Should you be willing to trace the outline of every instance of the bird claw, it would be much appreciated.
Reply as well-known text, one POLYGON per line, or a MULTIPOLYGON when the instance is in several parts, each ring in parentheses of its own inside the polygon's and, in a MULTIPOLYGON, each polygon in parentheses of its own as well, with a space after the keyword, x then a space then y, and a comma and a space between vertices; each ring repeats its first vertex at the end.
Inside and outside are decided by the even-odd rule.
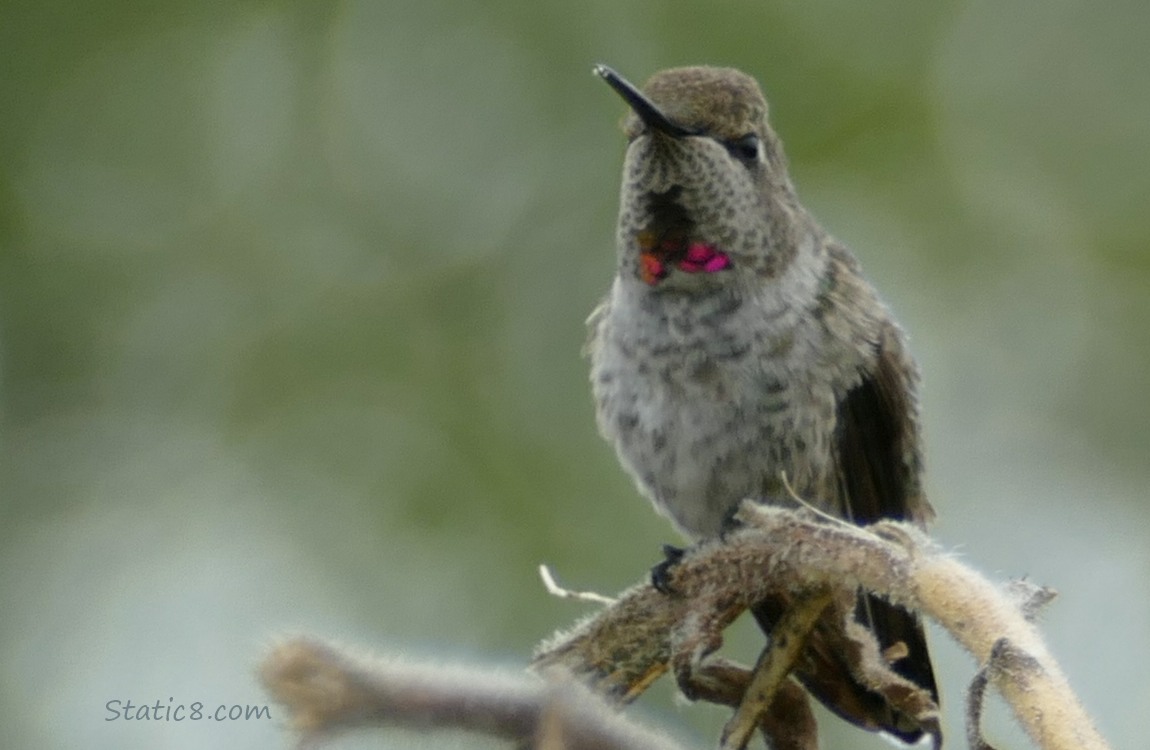
POLYGON ((720 527, 718 535, 719 540, 724 543, 728 540, 729 536, 746 527, 745 521, 739 517, 738 511, 742 505, 738 505, 731 510, 724 518, 720 527))
POLYGON ((681 561, 686 553, 686 549, 667 544, 661 548, 664 555, 664 560, 652 567, 650 574, 652 586, 663 595, 671 595, 676 593, 671 581, 673 570, 681 561))

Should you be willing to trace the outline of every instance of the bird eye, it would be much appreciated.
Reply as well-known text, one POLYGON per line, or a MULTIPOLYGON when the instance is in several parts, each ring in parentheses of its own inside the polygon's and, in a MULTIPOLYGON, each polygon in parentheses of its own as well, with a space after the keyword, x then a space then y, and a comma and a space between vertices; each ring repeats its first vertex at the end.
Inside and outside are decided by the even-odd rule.
POLYGON ((761 151, 761 141, 758 135, 752 132, 738 138, 728 141, 724 141, 724 145, 733 156, 744 162, 751 163, 759 161, 761 151))

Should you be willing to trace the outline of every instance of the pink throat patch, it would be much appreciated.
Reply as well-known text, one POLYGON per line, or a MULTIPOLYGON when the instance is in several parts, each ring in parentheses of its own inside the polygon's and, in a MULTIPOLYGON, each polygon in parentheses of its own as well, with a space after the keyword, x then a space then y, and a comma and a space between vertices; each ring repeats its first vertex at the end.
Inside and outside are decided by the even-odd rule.
POLYGON ((692 243, 688 248, 686 256, 678 264, 678 268, 686 272, 693 273, 701 272, 712 273, 726 269, 730 264, 729 256, 703 243, 692 243))
MULTIPOLYGON (((729 268, 731 264, 728 255, 705 243, 696 242, 689 245, 685 255, 680 260, 672 262, 675 267, 686 273, 714 273, 729 268)), ((667 276, 668 272, 665 256, 648 250, 640 253, 640 276, 646 284, 654 285, 667 276)))

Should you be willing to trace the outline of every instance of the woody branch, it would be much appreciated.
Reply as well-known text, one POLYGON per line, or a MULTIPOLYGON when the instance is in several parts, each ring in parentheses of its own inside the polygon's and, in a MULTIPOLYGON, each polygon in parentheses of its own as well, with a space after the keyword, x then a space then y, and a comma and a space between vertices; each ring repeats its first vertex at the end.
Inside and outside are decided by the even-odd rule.
MULTIPOLYGON (((981 666, 980 677, 999 692, 1037 747, 1043 750, 1108 750, 1106 744, 1081 706, 1029 618, 1044 589, 999 587, 940 549, 919 530, 893 521, 862 528, 818 518, 808 512, 747 505, 739 513, 745 527, 718 541, 695 548, 673 569, 671 582, 679 596, 666 596, 646 584, 632 587, 604 610, 541 646, 532 666, 545 675, 573 675, 615 704, 630 701, 668 669, 696 668, 700 698, 735 704, 746 686, 747 673, 709 655, 719 646, 723 629, 751 604, 779 591, 816 591, 831 586, 861 587, 937 621, 981 666)), ((589 696, 547 691, 539 684, 507 690, 503 682, 477 678, 454 680, 451 690, 427 690, 427 673, 417 669, 405 672, 372 660, 353 658, 310 640, 283 643, 267 657, 260 671, 267 689, 288 709, 294 726, 308 739, 347 727, 380 724, 468 729, 532 742, 532 747, 576 748, 574 727, 601 727, 609 714, 589 709, 589 696), (585 708, 564 715, 563 731, 540 734, 542 728, 555 727, 553 708, 571 699, 585 708)), ((613 748, 671 747, 669 742, 631 726, 637 734, 620 738, 613 748)))

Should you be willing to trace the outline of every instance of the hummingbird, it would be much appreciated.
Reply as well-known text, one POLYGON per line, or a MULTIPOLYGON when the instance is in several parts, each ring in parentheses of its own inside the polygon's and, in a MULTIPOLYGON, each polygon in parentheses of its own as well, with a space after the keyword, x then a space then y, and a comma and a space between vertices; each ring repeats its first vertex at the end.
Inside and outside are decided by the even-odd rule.
MULTIPOLYGON (((606 65, 594 69, 630 106, 622 127, 627 138, 616 237, 616 267, 609 293, 588 319, 588 352, 598 428, 642 493, 689 540, 719 537, 744 498, 789 506, 792 491, 820 510, 859 526, 891 518, 925 526, 934 514, 923 492, 923 454, 917 395, 918 372, 901 329, 847 247, 826 232, 797 198, 780 140, 768 123, 768 105, 755 79, 735 69, 702 66, 667 69, 653 75, 640 90, 606 65)), ((819 646, 817 626, 794 673, 811 694, 850 723, 915 743, 925 729, 855 679, 843 657, 819 646)), ((883 651, 896 657, 890 668, 939 699, 922 625, 916 615, 877 597, 860 592, 854 616, 873 632, 883 651)), ((767 601, 751 610, 767 633, 786 603, 767 601)))

